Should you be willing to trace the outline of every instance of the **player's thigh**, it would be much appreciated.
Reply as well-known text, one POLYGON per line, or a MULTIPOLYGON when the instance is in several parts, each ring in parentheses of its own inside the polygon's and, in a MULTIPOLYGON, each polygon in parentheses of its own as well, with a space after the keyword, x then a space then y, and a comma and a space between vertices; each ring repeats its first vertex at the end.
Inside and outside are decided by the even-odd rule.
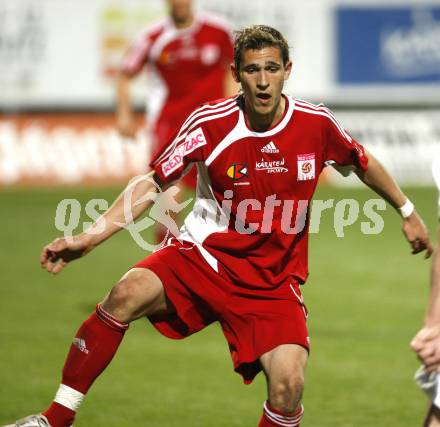
POLYGON ((302 346, 295 344, 283 344, 260 356, 260 362, 267 379, 269 388, 287 388, 303 384, 305 371, 308 359, 308 351, 302 346))
POLYGON ((156 274, 150 270, 145 268, 133 268, 126 273, 112 289, 102 303, 102 308, 119 320, 127 322, 146 316, 171 312, 173 309, 166 296, 162 282, 156 274))

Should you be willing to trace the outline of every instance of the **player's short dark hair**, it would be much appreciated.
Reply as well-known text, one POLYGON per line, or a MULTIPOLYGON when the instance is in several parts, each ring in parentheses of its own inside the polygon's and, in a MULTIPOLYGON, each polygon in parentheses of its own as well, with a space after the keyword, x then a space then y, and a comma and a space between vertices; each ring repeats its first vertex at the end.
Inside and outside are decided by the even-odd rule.
POLYGON ((286 65, 289 61, 289 47, 287 41, 279 31, 272 27, 264 25, 253 25, 235 32, 234 55, 234 63, 237 70, 239 71, 244 51, 249 50, 259 50, 268 47, 279 47, 282 56, 283 64, 286 65))

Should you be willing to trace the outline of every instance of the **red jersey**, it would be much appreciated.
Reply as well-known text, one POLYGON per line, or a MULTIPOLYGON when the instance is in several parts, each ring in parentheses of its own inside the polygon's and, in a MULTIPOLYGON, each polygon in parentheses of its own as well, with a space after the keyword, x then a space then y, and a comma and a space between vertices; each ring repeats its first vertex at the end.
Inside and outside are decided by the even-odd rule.
POLYGON ((195 14, 193 25, 181 30, 176 28, 171 18, 169 17, 157 23, 140 35, 128 51, 122 66, 123 72, 129 75, 138 74, 146 65, 151 73, 151 89, 148 95, 147 105, 148 122, 156 139, 155 143, 156 149, 167 142, 175 131, 180 127, 183 118, 201 104, 211 99, 224 97, 224 77, 226 70, 233 58, 233 41, 230 29, 221 19, 210 14, 195 14))
POLYGON ((171 182, 181 176, 195 162, 197 166, 198 176, 196 200, 193 210, 186 219, 179 238, 195 243, 204 257, 214 270, 243 287, 250 288, 272 288, 280 285, 293 276, 304 284, 308 274, 308 207, 316 187, 319 174, 328 163, 334 162, 340 165, 354 165, 366 171, 368 162, 363 147, 350 137, 327 108, 322 105, 315 105, 283 95, 286 102, 284 116, 274 127, 264 132, 256 132, 249 128, 245 120, 242 97, 232 98, 205 105, 194 111, 184 123, 173 143, 153 160, 151 166, 163 182, 171 182))

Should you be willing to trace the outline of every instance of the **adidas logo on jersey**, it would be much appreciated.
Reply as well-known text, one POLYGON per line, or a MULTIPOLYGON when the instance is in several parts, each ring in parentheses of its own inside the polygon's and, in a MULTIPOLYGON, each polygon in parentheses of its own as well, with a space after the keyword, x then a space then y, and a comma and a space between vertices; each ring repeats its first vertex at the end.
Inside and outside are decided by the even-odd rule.
POLYGON ((275 146, 274 142, 271 141, 271 142, 264 146, 261 150, 262 153, 279 153, 279 149, 275 146))

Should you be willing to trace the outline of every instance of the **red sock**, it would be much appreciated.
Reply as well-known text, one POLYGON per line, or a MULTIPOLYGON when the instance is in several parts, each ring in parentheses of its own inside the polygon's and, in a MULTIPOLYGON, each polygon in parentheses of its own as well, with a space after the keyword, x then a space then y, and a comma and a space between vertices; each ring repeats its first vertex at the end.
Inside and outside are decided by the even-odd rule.
POLYGON ((117 350, 127 328, 128 324, 120 322, 106 312, 98 305, 95 312, 82 324, 73 341, 63 369, 62 382, 54 402, 43 414, 47 417, 52 427, 69 427, 73 422, 75 412, 83 397, 95 380, 109 364, 117 350))
POLYGON ((301 420, 303 416, 304 410, 302 404, 299 409, 293 413, 284 413, 278 410, 271 407, 267 400, 264 404, 263 414, 260 421, 258 427, 299 427, 301 420))
POLYGON ((56 402, 52 402, 48 409, 42 413, 47 418, 49 422, 52 427, 68 427, 72 426, 75 416, 75 411, 72 410, 56 402))

